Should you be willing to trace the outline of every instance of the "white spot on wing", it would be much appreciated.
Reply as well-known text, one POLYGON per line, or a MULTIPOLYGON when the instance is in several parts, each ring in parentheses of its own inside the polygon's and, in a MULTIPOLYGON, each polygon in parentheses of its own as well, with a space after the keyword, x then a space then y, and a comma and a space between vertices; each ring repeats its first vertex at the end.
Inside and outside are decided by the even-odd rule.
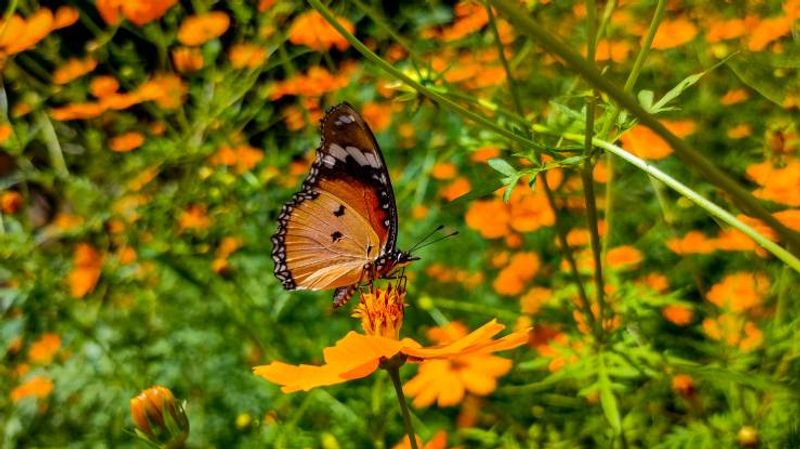
POLYGON ((365 153, 365 156, 368 161, 370 166, 374 168, 380 168, 382 165, 380 161, 377 157, 376 154, 369 152, 371 153, 365 153))
POLYGON ((327 167, 332 169, 335 165, 335 158, 330 155, 324 155, 322 159, 322 163, 327 167))
POLYGON ((354 146, 347 146, 346 149, 347 151, 356 161, 360 166, 372 165, 367 159, 364 154, 361 150, 354 146))
POLYGON ((349 152, 347 151, 339 145, 332 142, 328 147, 328 152, 337 159, 338 159, 344 162, 349 152))

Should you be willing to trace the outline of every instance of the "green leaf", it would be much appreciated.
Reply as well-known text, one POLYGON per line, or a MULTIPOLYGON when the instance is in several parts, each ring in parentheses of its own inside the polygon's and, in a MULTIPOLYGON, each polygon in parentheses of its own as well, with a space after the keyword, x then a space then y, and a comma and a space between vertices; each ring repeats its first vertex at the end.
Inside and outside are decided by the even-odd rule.
POLYGON ((511 176, 513 177, 503 178, 503 182, 506 186, 503 197, 504 202, 508 203, 510 196, 514 189, 517 185, 519 180, 519 176, 511 176))
POLYGON ((643 90, 638 93, 638 98, 639 102, 643 108, 645 108, 648 112, 652 112, 652 109, 654 97, 654 93, 649 90, 643 90))
POLYGON ((598 386, 601 405, 604 415, 616 434, 621 433, 621 420, 617 400, 612 389, 613 385, 608 375, 603 354, 598 357, 598 386))
POLYGON ((724 64, 736 54, 732 54, 727 58, 719 62, 710 68, 702 72, 690 75, 685 78, 672 89, 665 94, 660 100, 653 105, 649 112, 653 114, 675 108, 668 108, 667 105, 682 94, 686 90, 695 84, 705 75, 711 71, 724 64))
POLYGON ((507 162, 503 159, 497 158, 488 160, 488 165, 495 170, 508 177, 512 177, 517 175, 517 170, 507 162))

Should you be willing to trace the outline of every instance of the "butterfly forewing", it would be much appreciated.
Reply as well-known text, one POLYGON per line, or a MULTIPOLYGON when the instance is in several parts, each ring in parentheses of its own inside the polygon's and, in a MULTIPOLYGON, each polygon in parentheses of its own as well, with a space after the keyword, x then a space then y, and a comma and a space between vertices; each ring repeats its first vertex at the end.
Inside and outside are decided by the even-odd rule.
POLYGON ((397 213, 390 179, 376 140, 365 122, 352 107, 344 103, 327 110, 321 124, 322 142, 317 151, 317 157, 301 190, 284 206, 279 219, 279 229, 273 237, 273 258, 275 262, 275 274, 287 289, 308 289, 317 290, 351 286, 371 279, 370 266, 380 256, 395 249, 397 230, 397 213))

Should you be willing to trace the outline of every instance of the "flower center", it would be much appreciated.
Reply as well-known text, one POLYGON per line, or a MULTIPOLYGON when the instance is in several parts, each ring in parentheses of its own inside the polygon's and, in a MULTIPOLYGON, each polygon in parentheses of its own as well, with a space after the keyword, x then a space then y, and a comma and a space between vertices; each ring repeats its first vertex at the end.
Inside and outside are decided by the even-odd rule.
POLYGON ((370 288, 368 292, 361 294, 360 302, 353 312, 352 316, 361 319, 362 327, 366 334, 381 336, 394 339, 399 339, 399 333, 402 326, 405 305, 404 301, 405 289, 394 287, 390 284, 386 290, 370 288))

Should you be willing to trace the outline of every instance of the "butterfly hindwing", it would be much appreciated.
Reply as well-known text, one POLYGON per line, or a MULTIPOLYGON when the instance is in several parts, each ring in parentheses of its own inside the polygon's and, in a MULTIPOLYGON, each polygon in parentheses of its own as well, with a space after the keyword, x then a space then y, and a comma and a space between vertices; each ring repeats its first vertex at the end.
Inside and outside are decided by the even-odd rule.
POLYGON ((384 161, 374 137, 363 119, 348 104, 340 104, 327 111, 321 125, 323 138, 314 163, 300 191, 284 207, 279 218, 279 229, 273 237, 273 259, 275 263, 275 274, 286 289, 313 289, 348 288, 370 278, 369 267, 381 255, 394 250, 397 232, 397 212, 390 179, 384 161))

